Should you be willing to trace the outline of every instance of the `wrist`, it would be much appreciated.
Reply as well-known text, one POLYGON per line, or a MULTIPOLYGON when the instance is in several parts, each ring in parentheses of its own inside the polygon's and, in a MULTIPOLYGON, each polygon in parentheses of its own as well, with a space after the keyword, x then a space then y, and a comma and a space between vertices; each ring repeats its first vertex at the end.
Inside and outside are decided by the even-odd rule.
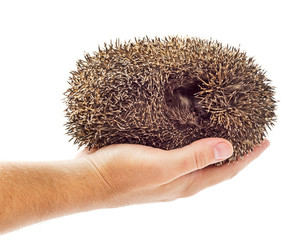
POLYGON ((67 177, 64 182, 61 191, 66 192, 66 199, 65 203, 72 207, 71 212, 75 212, 86 211, 94 209, 103 208, 106 197, 106 190, 103 184, 103 179, 98 174, 91 164, 87 158, 80 158, 65 162, 69 167, 67 177))

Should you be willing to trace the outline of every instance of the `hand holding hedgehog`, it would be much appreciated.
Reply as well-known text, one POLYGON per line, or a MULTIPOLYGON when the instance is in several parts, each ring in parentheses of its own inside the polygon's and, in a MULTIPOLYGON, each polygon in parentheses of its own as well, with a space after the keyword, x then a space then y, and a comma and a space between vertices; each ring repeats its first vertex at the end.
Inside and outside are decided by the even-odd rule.
POLYGON ((6 206, 0 217, 0 233, 22 226, 54 217, 97 208, 116 207, 131 204, 173 200, 177 198, 190 196, 210 186, 232 177, 263 152, 269 145, 268 140, 264 140, 266 128, 272 126, 275 119, 275 107, 274 92, 260 67, 250 58, 235 48, 223 47, 220 43, 192 38, 169 38, 163 41, 157 38, 151 41, 147 38, 133 43, 115 44, 98 51, 94 56, 86 55, 86 61, 78 61, 78 70, 71 73, 70 87, 66 93, 66 109, 68 133, 79 146, 87 146, 90 150, 85 149, 74 161, 10 163, 0 163, 0 194, 0 206, 6 206), (244 155, 244 161, 232 161, 241 159, 244 155), (221 163, 220 167, 211 165, 221 163))

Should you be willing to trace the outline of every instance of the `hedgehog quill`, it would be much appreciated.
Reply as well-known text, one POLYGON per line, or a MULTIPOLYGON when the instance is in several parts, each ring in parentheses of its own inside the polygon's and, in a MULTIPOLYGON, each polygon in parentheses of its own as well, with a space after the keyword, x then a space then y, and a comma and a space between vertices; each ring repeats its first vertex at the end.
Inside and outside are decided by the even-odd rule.
POLYGON ((226 161, 232 161, 241 157, 250 151, 266 137, 267 128, 271 128, 276 120, 275 110, 276 104, 274 87, 270 85, 270 80, 266 78, 265 71, 241 50, 230 46, 223 46, 220 42, 195 38, 169 37, 162 39, 156 37, 152 39, 146 37, 123 43, 117 40, 92 54, 85 54, 85 59, 77 61, 77 71, 72 71, 69 81, 70 86, 65 93, 66 113, 67 121, 66 125, 67 133, 77 146, 95 147, 100 148, 111 144, 122 143, 141 144, 168 150, 185 146, 198 139, 209 137, 219 137, 227 139, 234 145, 234 155, 226 161))

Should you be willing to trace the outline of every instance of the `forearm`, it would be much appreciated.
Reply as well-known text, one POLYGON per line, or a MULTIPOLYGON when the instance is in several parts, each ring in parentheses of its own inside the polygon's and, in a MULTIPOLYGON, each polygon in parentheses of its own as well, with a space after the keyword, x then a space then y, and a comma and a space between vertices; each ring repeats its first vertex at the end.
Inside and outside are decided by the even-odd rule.
POLYGON ((44 220, 81 211, 86 211, 91 209, 100 207, 100 198, 104 198, 104 191, 98 191, 100 187, 99 177, 91 169, 86 161, 70 160, 72 161, 38 162, 9 163, 11 162, 0 163, 0 234, 12 230, 16 228, 44 220))

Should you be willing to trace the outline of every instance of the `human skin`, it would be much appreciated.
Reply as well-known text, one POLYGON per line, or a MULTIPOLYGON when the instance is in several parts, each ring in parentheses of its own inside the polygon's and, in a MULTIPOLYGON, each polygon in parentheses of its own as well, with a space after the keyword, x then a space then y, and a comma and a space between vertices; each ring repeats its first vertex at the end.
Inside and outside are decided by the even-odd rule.
POLYGON ((135 204, 168 201, 191 196, 206 188, 228 179, 230 179, 257 157, 268 147, 269 141, 265 140, 250 153, 242 159, 220 166, 212 165, 231 156, 233 151, 232 146, 227 140, 219 138, 209 138, 196 141, 182 148, 171 150, 163 150, 142 145, 118 144, 107 146, 100 149, 83 150, 74 160, 43 162, 0 162, 0 233, 5 233, 24 226, 52 218, 78 212, 102 208, 111 208, 135 204))

